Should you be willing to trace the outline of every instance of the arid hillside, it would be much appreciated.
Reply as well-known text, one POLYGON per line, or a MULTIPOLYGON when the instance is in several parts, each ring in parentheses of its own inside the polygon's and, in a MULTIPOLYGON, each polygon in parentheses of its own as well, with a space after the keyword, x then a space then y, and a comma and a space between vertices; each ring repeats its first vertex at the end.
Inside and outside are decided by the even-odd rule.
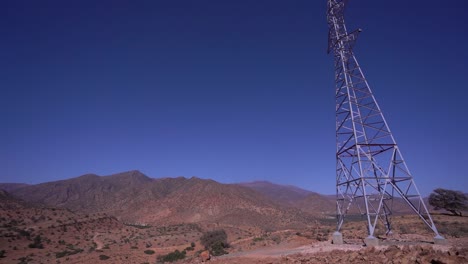
POLYGON ((15 190, 23 187, 28 186, 28 184, 18 183, 0 183, 0 190, 3 190, 7 192, 11 192, 15 190))
MULTIPOLYGON (((0 191, 0 263, 92 263, 108 259, 113 263, 153 263, 155 258, 154 253, 160 254, 172 251, 176 248, 185 249, 198 241, 202 233, 201 227, 194 224, 187 224, 159 226, 127 224, 110 215, 99 213, 85 214, 59 208, 41 206, 36 203, 32 204, 18 199, 4 191, 0 191)), ((237 235, 245 236, 250 234, 236 229, 237 235)), ((200 246, 198 244, 191 248, 199 250, 200 246)))
POLYGON ((297 208, 305 212, 315 215, 333 215, 336 209, 335 196, 323 195, 318 193, 305 190, 294 186, 274 184, 266 181, 255 181, 257 182, 245 183, 241 183, 240 185, 248 187, 264 195, 279 204, 290 207, 297 208))
POLYGON ((164 224, 197 223, 220 223, 239 226, 249 226, 266 229, 265 230, 292 227, 305 227, 313 219, 313 215, 291 207, 287 207, 271 199, 266 195, 247 187, 234 184, 221 184, 211 180, 206 180, 193 177, 188 179, 182 177, 174 178, 152 179, 138 171, 132 171, 108 176, 99 176, 90 174, 71 179, 26 186, 11 190, 13 195, 23 200, 53 207, 64 208, 77 212, 86 213, 105 213, 127 223, 164 224))
POLYGON ((255 182, 240 183, 239 185, 243 186, 248 187, 266 196, 272 200, 278 203, 285 205, 295 205, 299 201, 300 201, 309 195, 315 193, 296 187, 297 186, 275 184, 267 181, 253 181, 255 182))
MULTIPOLYGON (((9 192, 14 196, 30 203, 68 209, 74 212, 89 213, 106 213, 124 222, 154 224, 205 223, 218 223, 251 226, 267 230, 290 227, 305 227, 313 218, 328 218, 333 216, 335 212, 335 196, 323 195, 292 186, 280 185, 264 181, 236 184, 222 184, 211 180, 201 179, 194 177, 188 179, 183 177, 154 179, 149 177, 138 171, 130 171, 107 176, 100 176, 93 174, 87 174, 79 177, 34 185, 6 183, 0 184, 0 188, 9 192)), ((411 209, 401 199, 396 197, 393 202, 393 213, 397 215, 411 213, 411 209)), ((349 214, 359 214, 358 207, 354 205, 350 209, 349 214)))

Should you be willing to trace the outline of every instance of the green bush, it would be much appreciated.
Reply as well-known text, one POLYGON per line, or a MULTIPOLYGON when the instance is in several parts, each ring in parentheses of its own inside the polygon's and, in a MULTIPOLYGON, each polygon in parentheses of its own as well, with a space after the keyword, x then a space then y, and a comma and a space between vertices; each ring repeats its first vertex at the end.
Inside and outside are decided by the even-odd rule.
POLYGON ((188 251, 193 251, 194 249, 194 247, 186 247, 185 250, 188 251))
POLYGON ((110 258, 109 256, 105 255, 100 255, 99 258, 101 260, 106 260, 110 258))
POLYGON ((205 248, 209 250, 212 255, 217 256, 222 255, 227 253, 224 249, 229 247, 228 243, 227 242, 227 235, 225 231, 223 230, 213 230, 215 231, 210 231, 203 234, 201 238, 201 242, 205 247, 205 248))
POLYGON ((20 231, 16 231, 18 232, 20 236, 29 237, 30 237, 31 233, 26 230, 18 230, 20 231))
POLYGON ((278 235, 273 235, 275 236, 271 236, 271 238, 275 243, 279 244, 281 241, 281 237, 278 235))
POLYGON ((228 252, 224 250, 226 245, 221 242, 218 242, 213 245, 212 246, 210 252, 213 256, 220 256, 226 254, 228 254, 228 252))
POLYGON ((42 239, 40 235, 38 235, 34 238, 34 242, 28 245, 29 248, 36 248, 43 249, 42 239))
POLYGON ((58 252, 54 255, 56 255, 56 258, 60 258, 71 255, 77 254, 83 252, 83 249, 78 248, 76 249, 71 250, 73 251, 66 250, 61 252, 58 252))
POLYGON ((162 255, 157 257, 158 262, 162 263, 167 262, 172 262, 183 259, 186 257, 186 251, 184 251, 180 252, 179 250, 175 250, 175 251, 170 253, 166 255, 162 255))
POLYGON ((66 251, 58 252, 54 255, 56 255, 56 258, 61 258, 66 256, 69 255, 69 251, 65 250, 66 251))

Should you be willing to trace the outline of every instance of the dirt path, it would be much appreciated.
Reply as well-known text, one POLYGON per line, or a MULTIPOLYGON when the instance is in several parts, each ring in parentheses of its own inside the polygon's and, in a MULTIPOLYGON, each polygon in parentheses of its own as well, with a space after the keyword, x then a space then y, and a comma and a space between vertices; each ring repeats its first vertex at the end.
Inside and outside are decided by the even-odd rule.
POLYGON ((103 243, 99 240, 98 239, 99 234, 100 233, 96 232, 93 238, 93 240, 96 245, 96 250, 101 250, 103 247, 103 243))
POLYGON ((306 245, 297 247, 290 247, 292 246, 287 244, 279 245, 274 247, 262 248, 249 251, 241 252, 236 252, 225 255, 217 257, 221 259, 230 258, 244 257, 253 258, 260 258, 277 257, 300 253, 308 254, 322 252, 328 252, 333 250, 354 251, 360 250, 364 248, 362 245, 347 244, 341 245, 333 245, 328 241, 324 241, 326 242, 321 242, 310 245, 306 245))
MULTIPOLYGON (((306 245, 299 246, 287 243, 278 245, 273 247, 261 248, 253 250, 240 252, 235 252, 215 258, 217 259, 246 258, 260 259, 282 257, 299 253, 302 254, 312 254, 330 252, 334 250, 338 250, 344 252, 359 251, 367 248, 360 242, 356 242, 354 241, 350 243, 341 245, 335 245, 328 241, 324 241, 306 245)), ((406 245, 409 246, 429 246, 436 250, 443 252, 448 252, 451 246, 452 245, 434 245, 430 243, 419 241, 398 241, 388 241, 380 242, 383 244, 374 248, 377 250, 384 250, 393 245, 402 247, 406 245)))
MULTIPOLYGON (((252 240, 253 239, 258 236, 250 236, 252 237, 248 237, 243 239, 236 240, 228 243, 232 244, 230 245, 235 245, 243 242, 252 240)), ((289 232, 293 232, 293 230, 287 229, 288 230, 284 230, 276 231, 269 234, 272 235, 284 233, 289 232)))

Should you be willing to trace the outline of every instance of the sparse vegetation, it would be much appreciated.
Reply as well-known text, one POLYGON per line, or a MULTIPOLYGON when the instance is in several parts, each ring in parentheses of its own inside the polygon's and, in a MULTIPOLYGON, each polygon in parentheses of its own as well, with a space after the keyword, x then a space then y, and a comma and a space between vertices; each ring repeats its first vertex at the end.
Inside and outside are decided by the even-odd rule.
POLYGON ((135 223, 133 224, 129 223, 125 223, 126 226, 129 226, 134 227, 140 229, 144 229, 151 228, 152 226, 145 224, 139 224, 135 223))
POLYGON ((24 257, 21 257, 17 260, 19 260, 18 264, 27 264, 31 262, 33 260, 28 256, 24 257))
POLYGON ((400 227, 399 225, 400 233, 403 234, 408 234, 409 232, 409 228, 405 225, 401 225, 400 227))
POLYGON ((4 258, 5 256, 6 251, 4 250, 0 250, 0 258, 4 258))
POLYGON ((144 253, 150 255, 154 254, 156 252, 153 250, 145 250, 144 253))
POLYGON ((459 238, 468 236, 468 228, 466 224, 460 223, 456 221, 452 222, 448 221, 442 221, 444 222, 439 222, 437 223, 439 232, 445 235, 447 235, 451 237, 459 238))

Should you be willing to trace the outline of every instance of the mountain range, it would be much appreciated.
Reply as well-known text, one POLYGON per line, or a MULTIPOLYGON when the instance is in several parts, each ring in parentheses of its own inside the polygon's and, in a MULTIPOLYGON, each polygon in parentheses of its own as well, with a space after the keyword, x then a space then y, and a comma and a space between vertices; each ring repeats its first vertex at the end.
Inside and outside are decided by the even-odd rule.
POLYGON ((258 182, 238 184, 222 184, 214 181, 193 177, 188 179, 183 177, 153 179, 138 171, 130 171, 107 176, 100 176, 93 174, 87 174, 79 177, 63 180, 32 185, 18 184, 0 184, 0 189, 7 191, 13 196, 27 202, 51 207, 62 208, 83 213, 104 213, 114 216, 123 222, 167 225, 181 223, 220 223, 225 225, 246 226, 253 226, 265 229, 270 229, 305 226, 321 213, 334 211, 334 203, 329 197, 291 186, 285 186, 264 182, 258 182), (307 201, 311 201, 314 205, 309 205, 307 201))
MULTIPOLYGON (((335 213, 335 196, 324 195, 288 185, 280 185, 264 181, 234 184, 222 184, 212 180, 196 178, 151 178, 136 170, 105 176, 99 176, 95 174, 87 174, 74 178, 32 185, 11 183, 0 183, 0 187, 4 194, 31 204, 65 209, 85 214, 104 213, 115 217, 123 222, 165 225, 184 223, 212 223, 236 226, 250 226, 265 229, 273 229, 293 227, 305 227, 317 218, 329 217, 335 213)), ((396 198, 393 205, 402 213, 409 210, 396 198)))

